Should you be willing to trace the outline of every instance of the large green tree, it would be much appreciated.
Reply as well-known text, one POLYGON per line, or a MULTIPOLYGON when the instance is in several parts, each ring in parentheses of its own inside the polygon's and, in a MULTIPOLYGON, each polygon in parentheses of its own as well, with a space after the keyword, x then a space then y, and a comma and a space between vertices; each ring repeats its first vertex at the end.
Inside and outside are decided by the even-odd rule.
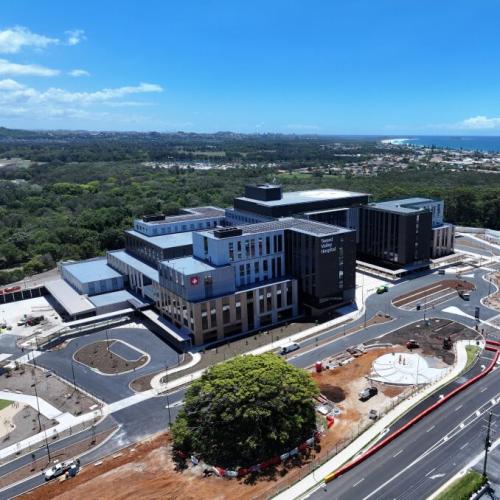
POLYGON ((175 446, 184 451, 195 452, 208 463, 224 467, 250 466, 294 448, 301 442, 313 435, 316 425, 313 398, 317 393, 317 387, 308 373, 289 364, 277 355, 268 353, 256 356, 240 356, 210 368, 202 377, 191 385, 186 394, 184 406, 172 428, 175 446))

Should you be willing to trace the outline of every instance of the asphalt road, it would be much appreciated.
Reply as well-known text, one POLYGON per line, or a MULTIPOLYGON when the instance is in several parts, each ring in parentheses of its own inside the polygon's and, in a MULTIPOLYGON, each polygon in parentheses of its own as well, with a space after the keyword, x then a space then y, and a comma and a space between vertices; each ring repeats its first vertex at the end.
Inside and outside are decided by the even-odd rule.
MULTIPOLYGON (((72 362, 75 375, 75 381, 77 385, 106 403, 111 403, 135 394, 128 386, 131 381, 141 376, 158 372, 167 366, 175 366, 179 361, 178 353, 171 347, 149 330, 141 328, 130 328, 124 327, 114 329, 109 331, 109 339, 118 339, 127 342, 145 352, 151 357, 149 363, 133 372, 109 376, 100 374, 94 371, 87 366, 78 362, 72 362)), ((81 336, 72 340, 64 349, 45 352, 36 359, 36 363, 52 371, 68 381, 72 381, 72 368, 70 360, 78 349, 99 340, 106 341, 106 331, 102 331, 81 336)))
MULTIPOLYGON (((315 499, 421 499, 426 498, 469 462, 471 457, 479 453, 484 445, 485 425, 488 410, 498 411, 500 399, 500 370, 495 370, 468 389, 454 397, 368 459, 327 485, 326 490, 320 489, 310 496, 315 499)), ((493 428, 498 428, 499 416, 493 418, 493 428)))
MULTIPOLYGON (((301 343, 301 350, 289 357, 292 364, 305 367, 354 345, 370 340, 407 324, 423 319, 423 311, 406 311, 394 307, 391 303, 397 296, 445 278, 453 278, 455 275, 441 276, 434 272, 424 272, 390 289, 388 293, 369 296, 366 305, 366 319, 370 318, 378 312, 388 313, 396 319, 392 322, 373 326, 351 335, 344 336, 344 327, 335 328, 301 343), (315 347, 316 342, 331 341, 315 347)), ((85 461, 94 461, 120 448, 166 428, 168 424, 167 397, 161 396, 126 408, 113 414, 112 419, 121 428, 107 443, 85 457, 85 461)), ((146 330, 138 332, 123 332, 125 336, 130 335, 131 342, 152 355, 151 363, 141 371, 131 374, 112 376, 101 376, 76 363, 73 367, 79 366, 76 378, 77 383, 107 402, 116 401, 132 394, 127 384, 132 378, 161 369, 165 366, 165 358, 172 349, 155 337, 161 344, 161 349, 148 344, 143 347, 137 343, 146 330)), ((403 438, 413 444, 407 452, 397 456, 421 456, 413 451, 425 444, 429 447, 447 433, 453 423, 463 419, 489 397, 493 397, 494 389, 486 385, 485 391, 476 393, 475 388, 480 390, 484 387, 477 385, 454 398, 451 404, 463 399, 463 411, 451 412, 452 419, 441 409, 427 418, 410 431, 394 441, 390 446, 396 446, 403 438), (435 427, 428 431, 422 428, 423 440, 417 436, 414 429, 426 425, 435 427)), ((363 498, 365 488, 369 492, 384 482, 383 477, 392 477, 401 466, 402 462, 392 460, 392 455, 384 449, 373 458, 374 466, 381 467, 380 477, 358 468, 333 482, 329 488, 329 495, 322 498, 341 498, 336 492, 338 487, 343 498, 363 498)), ((471 327, 475 327, 474 311, 481 298, 488 293, 488 283, 481 278, 485 274, 485 270, 476 270, 463 276, 474 282, 477 288, 468 303, 457 296, 427 312, 427 317, 445 318, 461 322, 471 327), (441 310, 451 306, 457 307, 472 318, 445 313, 441 310)), ((46 353, 36 360, 71 381, 71 365, 68 361, 67 348, 59 354, 46 353)), ((466 447, 457 451, 453 448, 444 454, 448 457, 469 457, 476 452, 475 441, 471 436, 466 447)), ((171 407, 170 420, 174 420, 185 392, 184 388, 167 396, 171 407)), ((35 478, 1 493, 7 497, 19 494, 44 481, 35 478)), ((429 454, 432 460, 441 453, 458 440, 456 436, 429 454)), ((481 319, 488 319, 499 313, 481 306, 481 319)), ((456 468, 453 464, 449 470, 439 463, 439 474, 449 475, 456 468)), ((348 328, 362 324, 366 320, 362 317, 348 324, 348 328)), ((438 487, 439 479, 446 480, 445 475, 432 480, 433 487, 430 491, 438 487)), ((469 432, 480 424, 474 422, 460 433, 469 432)), ((482 383, 499 376, 497 371, 483 379, 482 383)), ((417 471, 422 463, 418 463, 409 469, 417 471)), ((404 486, 407 480, 395 482, 404 486)), ((144 343, 149 343, 149 337, 144 337, 144 343)), ((81 347, 80 341, 86 337, 80 337, 77 341, 81 347)), ((0 475, 6 474, 0 466, 0 475)), ((458 463, 458 459, 447 462, 458 463)), ((376 494, 375 498, 386 498, 376 494)), ((424 496, 403 498, 424 498, 424 496)), ((97 337, 93 333, 92 341, 97 337)))

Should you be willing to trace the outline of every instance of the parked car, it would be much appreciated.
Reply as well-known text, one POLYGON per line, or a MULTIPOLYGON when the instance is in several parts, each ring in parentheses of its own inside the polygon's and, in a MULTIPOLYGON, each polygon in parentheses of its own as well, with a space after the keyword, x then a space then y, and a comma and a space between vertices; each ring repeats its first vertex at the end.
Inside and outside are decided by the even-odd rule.
POLYGON ((78 470, 80 463, 79 459, 75 460, 71 460, 64 462, 55 461, 53 465, 49 468, 42 472, 46 481, 48 481, 64 474, 67 472, 69 476, 74 477, 78 470))
POLYGON ((439 275, 445 275, 445 269, 439 269, 438 272, 439 275))
POLYGON ((462 299, 466 301, 469 301, 470 299, 470 293, 465 291, 460 291, 459 294, 462 299))
POLYGON ((301 346, 297 343, 293 343, 282 347, 280 351, 281 356, 282 355, 285 355, 291 352, 298 350, 300 347, 301 346))
POLYGON ((366 401, 370 399, 372 397, 378 394, 378 389, 375 387, 371 386, 371 387, 366 388, 362 391, 359 394, 359 400, 362 401, 366 401))
POLYGON ((373 420, 377 420, 378 418, 378 414, 377 410, 373 409, 371 409, 368 414, 369 419, 373 420))
POLYGON ((378 287, 376 291, 378 295, 386 292, 388 291, 388 286, 386 285, 382 285, 378 287))

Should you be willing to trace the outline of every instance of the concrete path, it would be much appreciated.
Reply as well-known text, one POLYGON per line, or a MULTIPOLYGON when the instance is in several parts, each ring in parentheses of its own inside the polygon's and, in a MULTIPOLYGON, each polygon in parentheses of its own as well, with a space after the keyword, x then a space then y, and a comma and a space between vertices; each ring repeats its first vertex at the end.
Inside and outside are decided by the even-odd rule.
POLYGON ((7 391, 0 391, 0 399, 14 401, 30 406, 38 412, 38 407, 41 414, 45 417, 52 420, 64 421, 70 423, 77 418, 68 413, 63 413, 45 400, 39 397, 7 391))

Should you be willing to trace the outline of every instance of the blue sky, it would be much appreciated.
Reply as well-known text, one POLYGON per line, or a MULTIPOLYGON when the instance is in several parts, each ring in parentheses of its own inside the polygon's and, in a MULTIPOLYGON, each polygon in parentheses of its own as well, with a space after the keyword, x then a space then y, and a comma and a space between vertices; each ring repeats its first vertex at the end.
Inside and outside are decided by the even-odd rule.
POLYGON ((500 135, 500 38, 498 34, 500 3, 495 0, 427 0, 221 1, 88 0, 77 2, 42 0, 3 0, 0 18, 0 126, 27 128, 60 128, 101 130, 220 131, 337 134, 425 134, 500 135))

